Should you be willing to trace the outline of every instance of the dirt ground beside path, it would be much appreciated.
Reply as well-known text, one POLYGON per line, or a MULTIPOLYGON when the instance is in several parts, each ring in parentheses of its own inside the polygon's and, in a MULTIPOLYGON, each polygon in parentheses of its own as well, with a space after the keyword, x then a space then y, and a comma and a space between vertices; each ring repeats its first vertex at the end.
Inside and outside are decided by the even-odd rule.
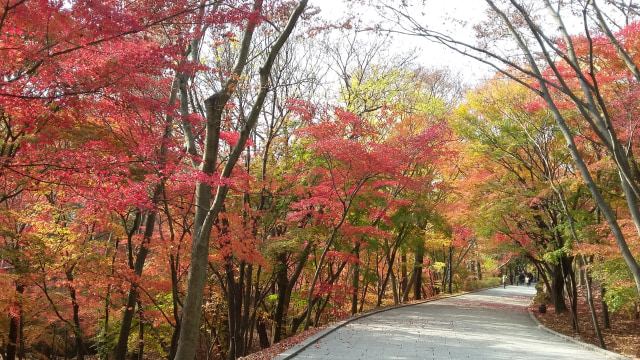
MULTIPOLYGON (((570 311, 563 314, 555 314, 555 310, 552 306, 548 306, 546 314, 539 314, 537 306, 530 308, 538 320, 548 328, 560 333, 585 342, 598 346, 599 344, 595 332, 588 305, 586 303, 584 294, 580 294, 578 308, 578 318, 580 333, 573 331, 570 311)), ((602 330, 605 343, 607 349, 631 358, 640 359, 640 319, 635 318, 623 313, 610 314, 610 320, 611 328, 602 330)), ((598 321, 602 329, 602 312, 599 299, 596 299, 596 312, 598 315, 598 321)))

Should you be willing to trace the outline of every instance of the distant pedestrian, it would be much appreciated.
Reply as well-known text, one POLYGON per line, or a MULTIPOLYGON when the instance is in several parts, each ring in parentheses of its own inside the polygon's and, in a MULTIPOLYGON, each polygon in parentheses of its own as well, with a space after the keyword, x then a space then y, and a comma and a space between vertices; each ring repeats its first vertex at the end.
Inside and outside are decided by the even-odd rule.
POLYGON ((503 288, 506 288, 506 284, 507 276, 505 273, 502 277, 503 288))
POLYGON ((522 273, 521 273, 518 278, 518 283, 524 285, 525 281, 525 275, 522 273))
POLYGON ((525 278, 525 282, 527 286, 530 286, 531 277, 528 274, 525 278))

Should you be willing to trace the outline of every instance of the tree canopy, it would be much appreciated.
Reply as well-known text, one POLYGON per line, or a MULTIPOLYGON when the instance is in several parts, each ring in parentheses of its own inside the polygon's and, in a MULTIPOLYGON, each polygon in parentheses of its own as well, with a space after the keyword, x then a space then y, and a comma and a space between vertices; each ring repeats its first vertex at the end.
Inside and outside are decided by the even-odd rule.
POLYGON ((251 0, 96 2, 87 1, 6 0, 0 11, 0 246, 0 357, 13 360, 35 357, 100 358, 236 359, 307 329, 383 306, 499 284, 502 277, 534 272, 541 284, 538 295, 558 312, 571 312, 577 329, 579 287, 598 289, 610 311, 638 312, 640 291, 640 168, 637 161, 638 89, 640 80, 637 6, 631 2, 486 0, 487 13, 478 17, 473 40, 432 29, 415 11, 438 11, 436 2, 348 2, 354 17, 346 22, 326 17, 309 1, 251 0), (427 67, 414 53, 413 42, 431 41, 494 69, 493 75, 472 84, 448 64, 427 67), (372 18, 358 21, 356 6, 364 6, 372 18))

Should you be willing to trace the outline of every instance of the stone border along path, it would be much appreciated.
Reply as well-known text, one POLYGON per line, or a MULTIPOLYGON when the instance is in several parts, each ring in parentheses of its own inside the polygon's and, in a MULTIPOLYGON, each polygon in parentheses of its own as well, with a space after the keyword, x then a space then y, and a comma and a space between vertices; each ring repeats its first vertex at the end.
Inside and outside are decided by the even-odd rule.
POLYGON ((541 325, 527 309, 535 292, 534 286, 507 286, 506 290, 500 287, 413 304, 383 309, 345 320, 321 332, 279 355, 276 360, 295 359, 485 359, 570 360, 629 359, 620 355, 554 332, 541 325))

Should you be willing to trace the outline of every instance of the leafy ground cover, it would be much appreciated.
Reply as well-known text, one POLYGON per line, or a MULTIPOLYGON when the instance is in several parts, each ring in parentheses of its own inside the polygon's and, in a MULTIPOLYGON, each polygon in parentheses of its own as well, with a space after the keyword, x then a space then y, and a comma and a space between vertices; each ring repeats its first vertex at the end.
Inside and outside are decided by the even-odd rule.
POLYGON ((315 328, 310 328, 309 330, 305 331, 283 340, 279 343, 275 344, 268 348, 241 358, 238 360, 265 360, 274 358, 283 352, 321 331, 328 327, 329 325, 324 326, 315 328))
MULTIPOLYGON (((557 332, 581 341, 598 346, 599 342, 596 336, 588 305, 586 303, 584 294, 580 294, 578 306, 578 313, 579 333, 572 328, 571 313, 556 314, 554 310, 553 306, 548 306, 546 314, 539 313, 537 307, 530 307, 536 317, 544 326, 557 332)), ((640 359, 640 321, 635 314, 620 313, 610 314, 610 329, 602 329, 605 344, 608 350, 636 359, 640 359)), ((596 298, 596 312, 598 315, 598 319, 601 329, 603 323, 602 310, 599 299, 596 298)))

